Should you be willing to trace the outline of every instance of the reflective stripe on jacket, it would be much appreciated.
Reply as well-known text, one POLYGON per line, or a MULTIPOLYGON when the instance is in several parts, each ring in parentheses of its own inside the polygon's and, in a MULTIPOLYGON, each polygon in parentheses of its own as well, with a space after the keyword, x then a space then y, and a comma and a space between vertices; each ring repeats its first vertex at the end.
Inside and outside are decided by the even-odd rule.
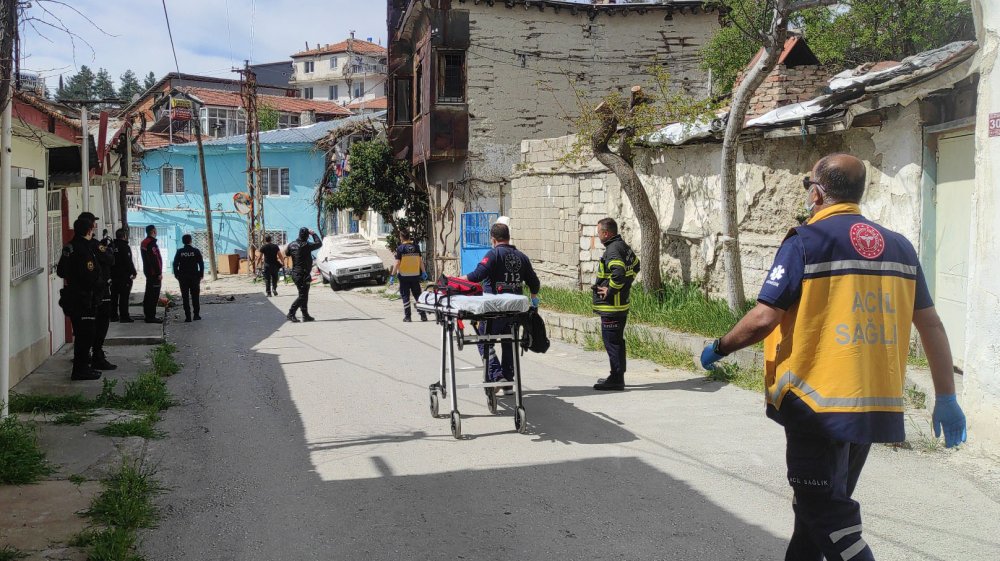
POLYGON ((630 305, 630 295, 631 287, 640 269, 639 259, 627 243, 619 236, 615 236, 607 242, 605 252, 598 264, 595 282, 593 288, 592 307, 595 313, 602 314, 619 314, 628 312, 630 305), (599 296, 596 288, 608 286, 607 296, 603 298, 599 296))
POLYGON ((865 219, 855 204, 839 204, 819 212, 808 224, 791 230, 789 237, 798 235, 805 257, 800 297, 786 312, 779 326, 765 339, 765 379, 768 416, 789 427, 824 434, 835 440, 862 443, 903 441, 904 379, 920 266, 912 245, 902 236, 865 219))

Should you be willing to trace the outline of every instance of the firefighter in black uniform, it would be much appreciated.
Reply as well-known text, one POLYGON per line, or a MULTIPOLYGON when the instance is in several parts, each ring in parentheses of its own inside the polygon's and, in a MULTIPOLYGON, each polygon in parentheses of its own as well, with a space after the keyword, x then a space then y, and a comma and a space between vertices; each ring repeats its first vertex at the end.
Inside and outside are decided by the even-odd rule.
MULTIPOLYGON (((490 231, 493 247, 473 271, 466 276, 467 280, 482 283, 486 292, 497 294, 522 294, 526 284, 530 292, 532 306, 537 308, 540 282, 527 256, 514 246, 509 244, 510 236, 508 225, 497 223, 492 226, 490 231)), ((513 381, 513 360, 515 351, 512 342, 501 342, 502 358, 499 362, 491 352, 486 355, 491 357, 489 365, 489 382, 497 382, 502 380, 513 381)), ((510 333, 512 321, 508 319, 495 319, 481 324, 481 331, 494 335, 506 333, 510 333)), ((508 388, 498 389, 498 393, 513 391, 508 388)))
POLYGON ((184 234, 182 238, 183 247, 177 250, 172 265, 174 275, 178 280, 182 296, 183 307, 185 315, 185 322, 192 322, 191 308, 193 303, 194 320, 201 320, 200 313, 200 283, 204 275, 204 261, 200 250, 192 246, 192 238, 191 234, 184 234))
POLYGON ((322 247, 321 239, 315 232, 302 226, 299 231, 299 237, 287 246, 286 254, 292 258, 292 277, 298 291, 298 296, 291 306, 286 318, 292 322, 298 322, 296 313, 301 307, 304 322, 314 321, 313 317, 308 314, 308 299, 312 281, 311 272, 313 265, 313 257, 312 252, 322 247), (311 235, 313 242, 309 241, 311 235))
POLYGON ((92 221, 87 219, 77 219, 74 223, 74 237, 69 244, 63 247, 62 254, 57 266, 57 275, 66 281, 66 285, 60 292, 59 304, 72 324, 74 340, 74 353, 71 380, 95 380, 101 377, 101 372, 91 369, 90 360, 90 352, 94 337, 96 309, 100 298, 100 275, 95 257, 91 249, 90 240, 94 226, 92 221))
POLYGON ((114 256, 114 264, 112 268, 111 295, 111 321, 119 321, 124 324, 134 322, 129 312, 129 300, 133 282, 137 275, 131 249, 127 237, 129 231, 125 228, 120 228, 116 233, 116 238, 111 245, 114 256))
MULTIPOLYGON (((99 292, 100 300, 96 310, 95 319, 95 328, 92 351, 91 366, 97 370, 115 370, 117 366, 109 362, 104 351, 104 344, 109 328, 112 314, 111 289, 112 268, 115 262, 110 238, 106 236, 107 230, 99 241, 92 236, 89 241, 92 252, 96 259, 100 276, 100 288, 99 292)), ((96 230, 97 217, 89 212, 84 212, 79 215, 80 219, 90 220, 96 230)))
POLYGON ((592 288, 593 296, 593 310, 600 316, 602 338, 610 361, 610 373, 607 378, 599 379, 593 389, 603 391, 621 391, 625 389, 624 376, 626 369, 626 353, 625 330, 630 304, 629 300, 631 287, 640 269, 639 259, 631 248, 619 235, 617 223, 612 218, 605 218, 598 222, 598 237, 605 246, 605 252, 598 265, 597 278, 592 288))

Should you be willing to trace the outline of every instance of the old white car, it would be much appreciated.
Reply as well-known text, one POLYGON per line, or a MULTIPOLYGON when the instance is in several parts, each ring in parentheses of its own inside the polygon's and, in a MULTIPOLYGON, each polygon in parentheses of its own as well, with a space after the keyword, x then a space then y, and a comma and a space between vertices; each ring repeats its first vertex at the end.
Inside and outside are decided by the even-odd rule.
POLYGON ((342 234, 325 236, 321 248, 317 253, 316 264, 325 283, 329 283, 334 292, 347 285, 371 282, 381 285, 385 283, 388 273, 381 259, 366 239, 359 234, 342 234))

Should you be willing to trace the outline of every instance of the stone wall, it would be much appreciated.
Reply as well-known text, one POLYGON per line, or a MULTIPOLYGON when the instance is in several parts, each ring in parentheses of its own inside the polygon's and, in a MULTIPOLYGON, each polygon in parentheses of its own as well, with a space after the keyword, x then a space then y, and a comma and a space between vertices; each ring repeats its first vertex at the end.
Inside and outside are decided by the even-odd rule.
MULTIPOLYGON (((853 153, 868 163, 868 190, 862 206, 867 216, 907 236, 918 248, 922 205, 922 143, 918 110, 915 104, 908 107, 889 109, 882 128, 853 129, 837 133, 755 140, 742 144, 738 169, 738 218, 740 223, 744 281, 748 296, 755 296, 782 239, 806 212, 801 179, 821 156, 842 151, 853 153)), ((642 242, 636 218, 615 177, 595 160, 579 165, 567 165, 561 160, 573 137, 522 142, 521 166, 512 179, 514 235, 538 263, 544 283, 562 286, 589 285, 603 248, 596 238, 596 222, 605 215, 618 219, 622 234, 635 248, 642 242), (576 233, 578 245, 571 257, 563 254, 566 236, 576 233)), ((669 277, 706 284, 711 291, 720 295, 726 286, 721 264, 719 178, 721 144, 695 144, 683 146, 640 150, 635 164, 661 222, 661 266, 669 277)))

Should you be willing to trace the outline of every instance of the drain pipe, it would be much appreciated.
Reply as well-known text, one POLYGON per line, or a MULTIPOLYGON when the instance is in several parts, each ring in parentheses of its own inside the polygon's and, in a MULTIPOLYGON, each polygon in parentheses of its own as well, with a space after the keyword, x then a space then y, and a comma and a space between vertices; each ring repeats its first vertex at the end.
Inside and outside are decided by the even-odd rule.
MULTIPOLYGON (((2 406, 0 413, 0 419, 6 418, 9 414, 10 364, 11 346, 10 342, 11 292, 11 216, 12 127, 12 108, 14 100, 12 95, 6 95, 7 102, 0 119, 0 212, 5 213, 0 218, 0 402, 2 406)), ((11 89, 8 93, 13 94, 11 89)))

